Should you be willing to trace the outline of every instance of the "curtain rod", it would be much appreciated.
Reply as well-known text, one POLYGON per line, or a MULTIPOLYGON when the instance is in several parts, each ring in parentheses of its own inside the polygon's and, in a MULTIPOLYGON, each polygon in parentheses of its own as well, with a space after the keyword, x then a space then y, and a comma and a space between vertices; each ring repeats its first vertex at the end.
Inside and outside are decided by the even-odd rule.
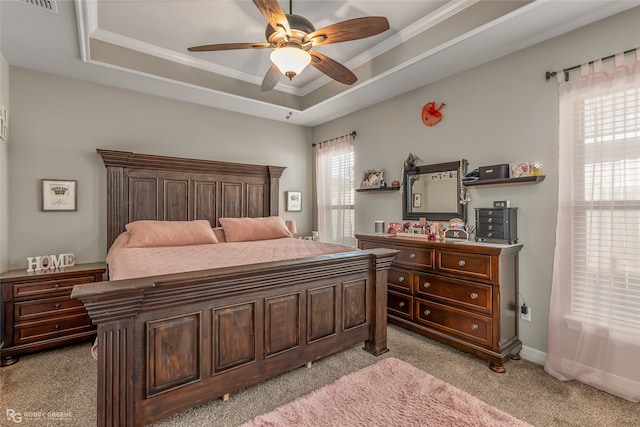
MULTIPOLYGON (((577 65, 567 68, 565 68, 561 71, 564 73, 565 81, 569 81, 569 72, 580 68, 582 64, 581 65, 577 65)), ((550 79, 559 73, 555 71, 546 71, 545 76, 546 80, 550 80, 550 79)), ((624 55, 629 54, 635 52, 638 48, 634 48, 623 52, 624 55)), ((615 58, 615 53, 614 55, 610 55, 606 57, 599 59, 603 61, 615 58)), ((588 62, 588 64, 593 64, 596 60, 588 62)))
MULTIPOLYGON (((340 137, 348 136, 350 135, 354 140, 357 134, 355 130, 350 133, 345 135, 343 135, 340 137)), ((337 138, 332 138, 321 142, 319 143, 318 144, 323 144, 328 142, 334 139, 341 138, 339 137, 335 137, 337 138)), ((312 143, 312 147, 314 147, 317 145, 316 143, 312 143)))

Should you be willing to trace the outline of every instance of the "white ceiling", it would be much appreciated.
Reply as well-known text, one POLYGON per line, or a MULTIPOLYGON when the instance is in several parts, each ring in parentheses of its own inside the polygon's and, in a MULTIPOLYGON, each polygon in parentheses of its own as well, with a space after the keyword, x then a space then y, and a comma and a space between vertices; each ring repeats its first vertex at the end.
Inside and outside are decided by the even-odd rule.
MULTIPOLYGON (((190 53, 187 47, 205 44, 247 42, 265 42, 266 20, 251 1, 154 0, 4 0, 0 2, 2 52, 10 65, 81 79, 296 124, 314 126, 526 47, 638 5, 640 1, 535 0, 531 1, 422 0, 367 1, 363 0, 331 1, 293 0, 293 12, 310 20, 317 29, 348 19, 366 16, 386 16, 391 29, 374 37, 313 48, 352 69, 359 80, 349 87, 335 82, 311 66, 290 81, 284 75, 273 91, 264 93, 259 89, 262 79, 270 66, 269 49, 190 53), (35 5, 48 1, 54 12, 35 5)), ((289 1, 279 0, 282 9, 289 14, 289 1)))

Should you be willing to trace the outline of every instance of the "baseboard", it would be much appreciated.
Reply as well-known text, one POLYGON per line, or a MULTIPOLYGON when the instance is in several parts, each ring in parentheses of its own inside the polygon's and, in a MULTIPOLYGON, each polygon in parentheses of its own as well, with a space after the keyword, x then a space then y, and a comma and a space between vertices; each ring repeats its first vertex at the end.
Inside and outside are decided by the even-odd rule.
POLYGON ((544 365, 546 358, 546 353, 529 347, 523 346, 520 355, 522 358, 532 362, 540 365, 544 365))

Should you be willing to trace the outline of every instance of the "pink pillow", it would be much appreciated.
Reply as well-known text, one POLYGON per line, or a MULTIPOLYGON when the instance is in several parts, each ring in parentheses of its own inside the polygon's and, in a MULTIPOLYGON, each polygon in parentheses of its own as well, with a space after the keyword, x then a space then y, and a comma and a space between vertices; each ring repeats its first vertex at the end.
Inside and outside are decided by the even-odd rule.
POLYGON ((129 235, 129 239, 125 246, 130 247, 148 247, 171 246, 181 246, 219 243, 213 231, 208 220, 178 221, 162 221, 142 220, 129 223, 125 227, 129 235))
POLYGON ((269 217, 247 218, 220 218, 219 221, 224 230, 225 237, 227 242, 234 242, 247 241, 264 240, 288 237, 292 237, 292 235, 281 218, 277 216, 269 217))

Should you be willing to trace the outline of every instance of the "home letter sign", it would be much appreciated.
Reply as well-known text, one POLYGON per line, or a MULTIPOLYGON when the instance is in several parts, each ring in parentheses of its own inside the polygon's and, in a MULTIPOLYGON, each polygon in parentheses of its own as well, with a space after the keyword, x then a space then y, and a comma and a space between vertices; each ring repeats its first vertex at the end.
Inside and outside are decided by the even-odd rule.
POLYGON ((52 255, 47 255, 31 257, 27 257, 27 263, 28 265, 27 272, 34 272, 52 270, 74 266, 75 264, 75 256, 71 252, 66 254, 52 255))

